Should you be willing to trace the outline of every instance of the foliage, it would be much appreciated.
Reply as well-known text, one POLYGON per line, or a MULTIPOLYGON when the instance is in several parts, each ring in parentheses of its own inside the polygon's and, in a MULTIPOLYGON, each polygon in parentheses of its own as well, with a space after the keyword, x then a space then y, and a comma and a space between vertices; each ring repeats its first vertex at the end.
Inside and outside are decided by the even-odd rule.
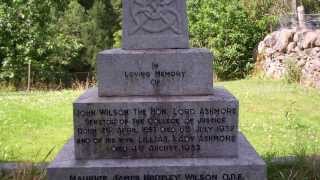
POLYGON ((238 0, 229 0, 223 1, 215 0, 203 2, 202 0, 195 0, 193 1, 188 1, 189 9, 190 31, 192 45, 198 47, 206 47, 212 50, 215 55, 215 64, 214 66, 215 72, 220 79, 229 79, 242 78, 249 74, 252 68, 254 61, 252 57, 253 51, 258 42, 262 37, 262 33, 258 26, 250 20, 249 16, 244 9, 238 0))
POLYGON ((297 63, 295 59, 289 58, 291 59, 286 59, 285 64, 286 67, 286 71, 285 78, 284 78, 287 83, 300 83, 302 72, 301 68, 297 65, 297 63))
MULTIPOLYGON (((50 83, 69 82, 77 72, 94 72, 97 53, 103 49, 121 46, 121 0, 16 0, 14 1, 0 1, 0 80, 13 83, 17 86, 25 84, 29 62, 31 62, 32 78, 33 82, 50 83)), ((254 62, 254 51, 257 44, 271 28, 276 20, 276 15, 284 11, 279 0, 240 0, 228 0, 224 1, 214 0, 210 1, 196 0, 188 0, 191 37, 192 45, 198 47, 207 47, 215 53, 216 59, 214 68, 220 79, 228 79, 243 78, 249 74, 254 62)))
POLYGON ((240 1, 245 10, 249 15, 249 17, 259 28, 264 34, 264 36, 268 33, 274 31, 277 25, 278 19, 280 15, 284 15, 290 13, 290 7, 282 0, 242 0, 240 1))
POLYGON ((310 156, 306 155, 302 148, 301 151, 297 151, 294 156, 288 157, 283 157, 282 159, 275 157, 277 156, 271 155, 265 159, 267 160, 266 161, 268 169, 267 171, 268 173, 268 179, 271 180, 316 180, 320 179, 320 160, 319 156, 315 155, 310 156), (274 161, 274 159, 278 159, 283 161, 282 163, 274 161))
POLYGON ((0 2, 0 53, 0 67, 0 79, 13 82, 17 85, 22 82, 24 82, 27 75, 27 67, 30 62, 33 74, 32 76, 34 81, 51 82, 57 82, 69 76, 65 74, 69 72, 65 69, 79 49, 79 45, 72 39, 70 39, 57 31, 56 27, 53 25, 59 17, 64 8, 60 9, 60 1, 46 0, 31 0, 25 1, 21 0, 19 1, 13 1, 9 3, 5 2, 0 2))
POLYGON ((28 64, 31 63, 32 77, 33 82, 52 83, 67 82, 72 79, 72 73, 76 72, 91 71, 95 70, 95 58, 97 53, 103 49, 112 47, 114 43, 113 33, 120 29, 119 20, 119 9, 121 5, 119 0, 92 0, 90 5, 90 1, 65 0, 19 0, 15 1, 0 1, 0 80, 9 82, 13 82, 17 86, 23 86, 26 80, 28 69, 28 64))
POLYGON ((301 0, 301 4, 299 5, 303 5, 305 8, 306 13, 309 14, 316 13, 320 13, 320 1, 318 0, 301 0))
POLYGON ((282 14, 286 14, 289 12, 290 8, 289 4, 285 1, 281 0, 240 0, 243 6, 250 15, 250 17, 258 20, 262 18, 263 16, 268 15, 273 15, 277 16, 282 14))
POLYGON ((110 0, 96 0, 91 9, 87 12, 87 16, 86 20, 81 23, 86 24, 80 28, 80 32, 81 40, 84 46, 85 47, 80 55, 81 62, 86 62, 91 65, 91 69, 94 70, 95 68, 96 56, 99 51, 109 48, 113 47, 114 41, 113 33, 119 29, 120 29, 119 21, 120 21, 119 15, 113 7, 114 6, 110 0))
POLYGON ((91 9, 93 7, 95 0, 78 0, 78 3, 82 6, 87 10, 91 9))
POLYGON ((46 180, 48 179, 47 176, 46 168, 43 167, 42 169, 37 166, 37 164, 27 163, 20 163, 19 165, 18 163, 18 168, 14 170, 10 171, 6 171, 0 172, 0 179, 3 180, 46 180))

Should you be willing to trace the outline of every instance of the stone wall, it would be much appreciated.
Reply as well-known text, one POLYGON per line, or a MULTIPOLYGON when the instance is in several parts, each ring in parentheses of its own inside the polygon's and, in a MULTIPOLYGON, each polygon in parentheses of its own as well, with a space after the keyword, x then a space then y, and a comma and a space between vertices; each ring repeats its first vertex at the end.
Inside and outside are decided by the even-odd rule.
POLYGON ((265 73, 269 77, 276 79, 280 79, 284 77, 287 72, 287 68, 286 64, 289 60, 293 60, 296 64, 301 70, 301 82, 302 84, 318 88, 320 89, 320 30, 311 29, 305 28, 298 28, 294 29, 283 29, 274 32, 265 37, 265 39, 260 43, 258 48, 257 63, 257 68, 265 73))

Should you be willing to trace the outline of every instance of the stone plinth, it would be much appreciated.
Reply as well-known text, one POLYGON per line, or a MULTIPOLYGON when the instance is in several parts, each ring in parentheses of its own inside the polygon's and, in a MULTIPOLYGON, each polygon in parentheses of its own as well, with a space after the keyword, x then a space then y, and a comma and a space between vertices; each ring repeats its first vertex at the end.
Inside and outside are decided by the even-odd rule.
POLYGON ((236 158, 203 158, 181 159, 177 158, 173 159, 146 159, 124 160, 117 159, 107 160, 76 161, 74 155, 74 150, 73 139, 68 143, 59 154, 52 164, 48 167, 48 174, 49 180, 83 180, 87 179, 106 180, 181 180, 196 180, 200 179, 217 180, 266 180, 266 166, 262 159, 257 154, 244 137, 240 134, 239 139, 239 152, 240 156, 236 158))
POLYGON ((75 151, 77 159, 135 158, 175 158, 198 157, 232 157, 237 156, 238 114, 239 105, 237 99, 224 89, 220 88, 215 88, 210 96, 176 96, 142 97, 98 97, 97 89, 92 89, 88 91, 83 95, 74 103, 75 151))
POLYGON ((212 69, 213 59, 212 54, 206 49, 184 49, 151 50, 147 51, 143 50, 136 51, 128 50, 115 49, 101 52, 98 56, 97 65, 97 72, 99 83, 99 96, 135 96, 166 95, 207 95, 212 93, 213 75, 212 69))
POLYGON ((125 49, 159 49, 182 48, 189 48, 189 43, 186 12, 186 0, 167 0, 163 1, 155 0, 150 1, 140 0, 123 0, 123 36, 122 47, 125 49))

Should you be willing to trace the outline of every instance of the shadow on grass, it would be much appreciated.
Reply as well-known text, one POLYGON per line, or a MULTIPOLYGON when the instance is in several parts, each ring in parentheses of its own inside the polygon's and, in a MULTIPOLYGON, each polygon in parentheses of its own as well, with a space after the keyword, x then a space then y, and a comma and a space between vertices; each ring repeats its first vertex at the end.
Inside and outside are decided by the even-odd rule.
POLYGON ((53 152, 55 148, 56 147, 53 147, 42 160, 43 163, 39 164, 31 163, 20 163, 14 164, 10 167, 0 170, 0 180, 46 180, 47 178, 47 173, 46 168, 47 166, 45 162, 46 162, 48 158, 53 152))
POLYGON ((0 179, 3 180, 45 180, 47 179, 46 174, 46 166, 41 166, 31 163, 20 163, 13 169, 0 170, 0 179))
POLYGON ((318 155, 307 156, 303 152, 291 157, 277 157, 273 154, 270 154, 265 157, 264 158, 267 164, 268 180, 320 180, 320 156, 318 155))

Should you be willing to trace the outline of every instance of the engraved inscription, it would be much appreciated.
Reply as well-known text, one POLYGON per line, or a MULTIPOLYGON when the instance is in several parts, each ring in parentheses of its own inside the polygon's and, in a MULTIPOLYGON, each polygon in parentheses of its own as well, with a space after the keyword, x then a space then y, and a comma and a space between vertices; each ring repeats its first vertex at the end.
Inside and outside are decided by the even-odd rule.
POLYGON ((169 30, 176 34, 180 34, 180 27, 181 21, 178 13, 174 6, 177 4, 176 0, 130 0, 130 8, 131 16, 136 26, 130 31, 130 35, 134 34, 141 30, 151 33, 159 33, 164 31, 169 30))
POLYGON ((142 81, 146 80, 155 88, 161 86, 161 82, 165 81, 169 82, 176 81, 183 81, 185 78, 187 74, 187 72, 179 70, 170 71, 166 70, 161 70, 161 66, 157 63, 152 63, 151 67, 152 67, 150 71, 136 71, 126 72, 128 71, 123 72, 123 75, 125 80, 136 81, 142 81))
POLYGON ((79 176, 71 175, 69 176, 69 180, 119 180, 244 180, 246 179, 244 175, 240 173, 224 173, 220 172, 222 173, 194 174, 153 174, 133 175, 122 175, 102 176, 97 175, 87 176, 79 176))
POLYGON ((146 105, 119 106, 105 107, 107 106, 95 106, 82 108, 78 108, 75 112, 75 116, 77 119, 75 139, 79 148, 84 148, 92 146, 96 146, 102 154, 143 155, 149 154, 151 156, 159 154, 166 156, 171 153, 176 154, 197 154, 202 152, 209 153, 213 147, 229 145, 237 143, 237 117, 238 113, 237 106, 230 104, 216 106, 209 103, 198 106, 194 106, 186 104, 177 104, 173 105, 167 104, 152 106, 146 105))

